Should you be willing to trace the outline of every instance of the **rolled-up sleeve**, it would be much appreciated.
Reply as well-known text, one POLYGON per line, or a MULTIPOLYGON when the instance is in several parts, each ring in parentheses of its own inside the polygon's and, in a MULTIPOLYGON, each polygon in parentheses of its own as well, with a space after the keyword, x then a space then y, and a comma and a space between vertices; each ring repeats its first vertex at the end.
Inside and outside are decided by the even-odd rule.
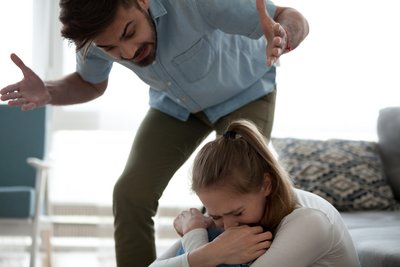
MULTIPOLYGON (((256 0, 249 1, 247 0, 221 0, 217 1, 213 0, 202 0, 200 1, 196 1, 197 7, 200 13, 204 19, 212 28, 219 29, 224 32, 231 34, 237 34, 249 37, 250 38, 257 39, 261 37, 263 33, 260 25, 258 13, 256 7, 256 0)), ((274 17, 276 10, 276 6, 270 1, 266 1, 266 6, 269 16, 274 17)))
POLYGON ((78 51, 76 54, 76 70, 83 80, 92 83, 98 83, 102 82, 107 79, 112 68, 113 61, 108 59, 96 48, 92 46, 88 51, 86 56, 83 51, 78 51))

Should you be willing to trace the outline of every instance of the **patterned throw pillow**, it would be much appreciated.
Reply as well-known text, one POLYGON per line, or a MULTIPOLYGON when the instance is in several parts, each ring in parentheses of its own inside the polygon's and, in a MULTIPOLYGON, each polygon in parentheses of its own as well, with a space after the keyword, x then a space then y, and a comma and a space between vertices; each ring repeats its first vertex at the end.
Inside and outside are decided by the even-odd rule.
POLYGON ((280 162, 292 178, 296 187, 302 189, 312 192, 326 199, 340 211, 371 210, 394 209, 399 209, 399 205, 394 198, 392 190, 385 180, 383 174, 381 161, 378 151, 377 144, 373 142, 344 140, 309 140, 289 138, 272 138, 272 144, 278 155, 280 162))

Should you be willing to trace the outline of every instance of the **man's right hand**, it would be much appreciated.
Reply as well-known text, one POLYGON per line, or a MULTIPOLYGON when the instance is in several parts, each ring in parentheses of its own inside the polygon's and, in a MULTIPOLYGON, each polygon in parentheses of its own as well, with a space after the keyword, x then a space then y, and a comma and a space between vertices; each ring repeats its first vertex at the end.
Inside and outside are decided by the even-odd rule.
POLYGON ((8 106, 20 106, 22 111, 31 110, 45 105, 49 103, 51 99, 51 96, 46 87, 44 83, 37 74, 33 72, 30 68, 26 66, 20 58, 15 54, 11 54, 11 60, 19 67, 23 74, 23 79, 17 83, 9 85, 1 89, 0 92, 1 97, 0 98, 3 101, 8 101, 8 106))

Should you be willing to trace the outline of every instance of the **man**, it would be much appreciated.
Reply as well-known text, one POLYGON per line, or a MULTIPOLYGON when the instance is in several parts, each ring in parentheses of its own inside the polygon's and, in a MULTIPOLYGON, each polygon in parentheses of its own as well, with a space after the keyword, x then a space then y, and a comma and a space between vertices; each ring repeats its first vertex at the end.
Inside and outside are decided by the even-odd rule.
POLYGON ((14 54, 10 57, 24 74, 23 80, 1 89, 1 100, 8 101, 10 106, 21 106, 21 110, 28 110, 48 104, 61 105, 80 103, 95 99, 104 93, 113 62, 119 63, 131 69, 150 86, 150 108, 137 132, 125 169, 114 189, 113 207, 115 219, 115 235, 117 262, 118 266, 147 266, 155 259, 154 228, 152 218, 156 213, 159 199, 172 176, 208 134, 214 130, 219 134, 231 120, 241 118, 255 122, 266 137, 270 137, 273 121, 276 89, 274 62, 284 53, 296 48, 308 34, 308 22, 296 9, 279 7, 268 1, 256 0, 174 0, 60 0, 60 19, 63 25, 61 32, 64 37, 73 41, 77 48, 77 71, 56 81, 43 81, 34 73, 14 54))

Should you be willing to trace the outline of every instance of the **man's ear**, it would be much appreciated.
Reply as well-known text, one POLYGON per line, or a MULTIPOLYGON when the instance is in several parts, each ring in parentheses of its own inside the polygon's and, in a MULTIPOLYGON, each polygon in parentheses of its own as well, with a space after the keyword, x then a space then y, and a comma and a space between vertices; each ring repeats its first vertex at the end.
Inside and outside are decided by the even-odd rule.
POLYGON ((149 4, 150 0, 137 0, 138 5, 140 6, 142 10, 148 10, 149 6, 149 4))
POLYGON ((264 191, 264 195, 267 197, 271 192, 272 189, 271 180, 270 176, 267 174, 264 175, 264 180, 262 190, 264 191))

